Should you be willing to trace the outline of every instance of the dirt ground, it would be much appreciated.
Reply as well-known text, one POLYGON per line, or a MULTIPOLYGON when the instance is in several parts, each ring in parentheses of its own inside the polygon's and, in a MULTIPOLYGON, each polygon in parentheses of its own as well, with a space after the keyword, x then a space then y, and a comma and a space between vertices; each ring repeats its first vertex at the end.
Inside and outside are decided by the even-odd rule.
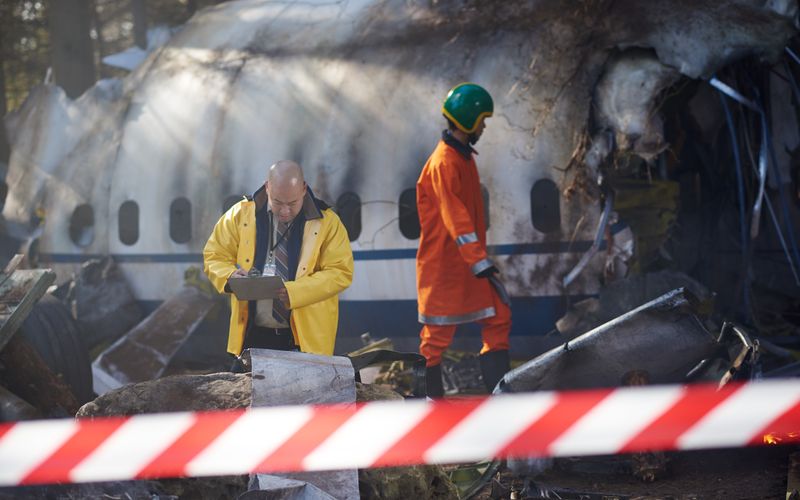
MULTIPOLYGON (((800 448, 795 446, 770 446, 744 449, 677 452, 668 454, 668 464, 665 476, 651 483, 642 482, 630 473, 630 461, 628 457, 598 457, 557 460, 552 469, 535 478, 538 485, 556 490, 559 496, 552 495, 547 498, 592 500, 633 499, 640 500, 651 499, 678 500, 701 499, 739 500, 750 499, 786 499, 788 456, 800 448)), ((524 482, 504 468, 490 485, 474 498, 485 500, 493 498, 510 498, 513 490, 520 491, 524 482)), ((541 498, 538 496, 525 496, 517 494, 516 498, 541 498)))

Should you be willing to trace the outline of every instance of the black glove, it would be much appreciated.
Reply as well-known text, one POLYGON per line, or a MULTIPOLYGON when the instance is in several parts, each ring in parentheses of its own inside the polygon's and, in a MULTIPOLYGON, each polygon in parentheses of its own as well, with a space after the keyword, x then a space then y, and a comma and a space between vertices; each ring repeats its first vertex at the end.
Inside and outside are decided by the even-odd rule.
POLYGON ((476 274, 476 277, 481 278, 488 278, 494 275, 495 274, 499 273, 499 270, 493 265, 491 265, 491 266, 483 270, 476 274))

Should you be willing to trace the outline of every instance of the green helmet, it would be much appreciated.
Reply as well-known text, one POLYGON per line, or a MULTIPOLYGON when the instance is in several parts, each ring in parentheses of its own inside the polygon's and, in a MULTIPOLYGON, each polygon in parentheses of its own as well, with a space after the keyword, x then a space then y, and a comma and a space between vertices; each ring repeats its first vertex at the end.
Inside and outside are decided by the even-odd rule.
POLYGON ((442 113, 462 131, 469 134, 476 131, 482 118, 493 115, 493 101, 489 93, 482 87, 473 83, 462 83, 450 89, 443 104, 442 113))

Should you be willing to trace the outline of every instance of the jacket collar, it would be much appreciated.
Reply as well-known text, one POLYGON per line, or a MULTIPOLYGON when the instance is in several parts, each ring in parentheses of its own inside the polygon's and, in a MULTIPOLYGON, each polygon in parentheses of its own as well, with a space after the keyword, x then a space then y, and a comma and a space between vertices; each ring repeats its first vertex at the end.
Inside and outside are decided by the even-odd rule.
MULTIPOLYGON (((302 211, 306 220, 310 220, 322 218, 322 210, 323 210, 329 207, 324 202, 316 198, 310 187, 307 187, 306 194, 304 198, 302 211)), ((249 198, 255 202, 256 210, 261 210, 267 203, 268 197, 264 184, 249 198)))
POLYGON ((478 154, 477 151, 467 144, 464 144, 455 138, 449 130, 445 129, 442 133, 442 140, 449 146, 455 149, 467 159, 470 159, 472 154, 478 154))

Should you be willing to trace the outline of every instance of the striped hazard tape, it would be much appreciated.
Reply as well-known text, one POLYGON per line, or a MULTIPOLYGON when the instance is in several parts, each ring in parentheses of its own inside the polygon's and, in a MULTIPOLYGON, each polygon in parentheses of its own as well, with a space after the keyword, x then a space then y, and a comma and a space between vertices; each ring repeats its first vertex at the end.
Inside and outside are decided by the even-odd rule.
POLYGON ((420 401, 374 402, 353 406, 293 406, 204 413, 173 413, 115 418, 47 420, 0 425, 0 485, 22 485, 61 482, 82 482, 187 476, 229 475, 256 472, 308 471, 418 464, 470 462, 494 457, 567 456, 626 453, 647 450, 681 450, 758 445, 768 441, 765 436, 790 442, 800 442, 800 379, 726 385, 720 390, 710 385, 644 387, 566 392, 543 392, 435 402, 420 401))

